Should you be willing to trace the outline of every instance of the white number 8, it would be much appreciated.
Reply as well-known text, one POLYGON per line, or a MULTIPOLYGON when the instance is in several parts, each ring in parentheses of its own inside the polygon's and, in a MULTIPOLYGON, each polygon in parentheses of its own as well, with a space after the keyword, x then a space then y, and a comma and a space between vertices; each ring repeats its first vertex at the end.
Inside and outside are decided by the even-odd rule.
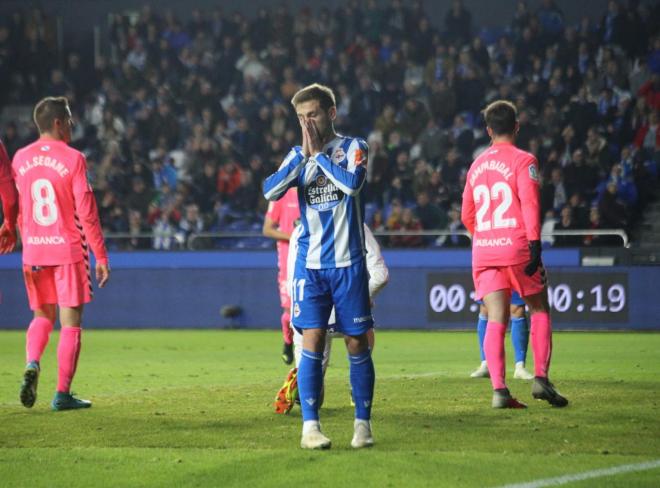
POLYGON ((33 218, 36 223, 42 226, 49 226, 55 223, 58 218, 58 210, 55 203, 56 199, 55 191, 51 182, 47 179, 40 178, 34 181, 31 187, 31 194, 33 201, 33 218))

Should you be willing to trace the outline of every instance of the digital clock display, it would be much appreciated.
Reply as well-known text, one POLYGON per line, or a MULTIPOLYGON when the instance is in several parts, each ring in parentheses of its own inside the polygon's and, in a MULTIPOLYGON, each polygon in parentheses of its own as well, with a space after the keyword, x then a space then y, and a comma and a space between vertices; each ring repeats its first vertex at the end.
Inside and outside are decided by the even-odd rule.
MULTIPOLYGON (((558 322, 570 322, 623 323, 628 322, 628 274, 624 272, 590 272, 556 271, 549 270, 548 296, 554 319, 558 322)), ((452 322, 461 323, 474 321, 480 306, 474 301, 474 288, 470 272, 440 272, 427 274, 427 316, 430 322, 452 322)))

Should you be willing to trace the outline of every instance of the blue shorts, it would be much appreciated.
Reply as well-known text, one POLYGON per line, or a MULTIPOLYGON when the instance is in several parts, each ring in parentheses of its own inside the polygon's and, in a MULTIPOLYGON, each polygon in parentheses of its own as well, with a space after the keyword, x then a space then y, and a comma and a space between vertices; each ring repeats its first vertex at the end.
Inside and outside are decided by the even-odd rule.
POLYGON ((346 335, 357 336, 365 333, 373 326, 368 287, 368 277, 364 259, 347 267, 326 269, 307 269, 303 262, 296 261, 291 293, 292 299, 292 309, 291 314, 293 326, 297 329, 318 328, 327 329, 331 310, 335 307, 336 322, 334 326, 335 330, 346 335))
MULTIPOLYGON (((512 291, 511 298, 511 305, 520 306, 524 306, 525 304, 524 300, 522 299, 517 291, 513 290, 510 291, 512 291)), ((481 305, 482 303, 483 305, 483 300, 478 300, 477 303, 481 305)))

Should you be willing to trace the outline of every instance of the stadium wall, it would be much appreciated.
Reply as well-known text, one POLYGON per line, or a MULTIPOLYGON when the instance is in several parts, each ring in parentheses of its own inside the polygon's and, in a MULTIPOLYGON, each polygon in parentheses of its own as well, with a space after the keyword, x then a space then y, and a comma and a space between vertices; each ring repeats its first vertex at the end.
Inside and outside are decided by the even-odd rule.
MULTIPOLYGON (((85 311, 85 326, 98 328, 279 328, 279 304, 276 283, 276 257, 273 251, 244 252, 136 252, 111 254, 112 276, 107 288, 97 291, 94 302, 85 311), (243 311, 240 316, 232 319, 223 317, 219 310, 226 305, 239 305, 243 311)), ((615 329, 660 330, 660 302, 655 284, 660 283, 660 267, 580 267, 580 250, 550 250, 543 254, 550 277, 550 295, 556 329, 615 329)), ((474 327, 478 306, 473 300, 469 251, 412 250, 408 251, 385 251, 384 255, 390 269, 390 283, 377 299, 374 311, 378 327, 402 329, 470 329, 474 327)), ((0 256, 0 329, 23 329, 29 321, 30 315, 20 270, 20 254, 0 256)))

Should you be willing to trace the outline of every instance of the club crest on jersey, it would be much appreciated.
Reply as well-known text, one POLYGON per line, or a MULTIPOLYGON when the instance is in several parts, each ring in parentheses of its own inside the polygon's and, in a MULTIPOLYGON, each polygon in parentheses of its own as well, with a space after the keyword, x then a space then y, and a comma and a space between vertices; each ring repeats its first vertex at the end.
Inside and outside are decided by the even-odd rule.
POLYGON ((299 317, 301 312, 300 307, 298 303, 294 303, 293 312, 294 317, 299 317))
POLYGON ((323 174, 319 174, 314 179, 305 189, 305 197, 307 205, 319 211, 327 211, 337 206, 342 199, 344 194, 338 189, 336 185, 323 174))
POLYGON ((539 182, 539 177, 537 169, 535 165, 534 164, 530 164, 528 168, 529 172, 529 177, 534 181, 539 182))
POLYGON ((357 149, 356 149, 354 154, 355 156, 354 161, 355 159, 355 165, 358 166, 362 165, 362 164, 366 163, 366 153, 359 148, 357 149))
POLYGON ((345 159, 346 155, 344 151, 341 147, 338 147, 334 152, 332 156, 332 160, 335 164, 339 164, 341 162, 345 159))

